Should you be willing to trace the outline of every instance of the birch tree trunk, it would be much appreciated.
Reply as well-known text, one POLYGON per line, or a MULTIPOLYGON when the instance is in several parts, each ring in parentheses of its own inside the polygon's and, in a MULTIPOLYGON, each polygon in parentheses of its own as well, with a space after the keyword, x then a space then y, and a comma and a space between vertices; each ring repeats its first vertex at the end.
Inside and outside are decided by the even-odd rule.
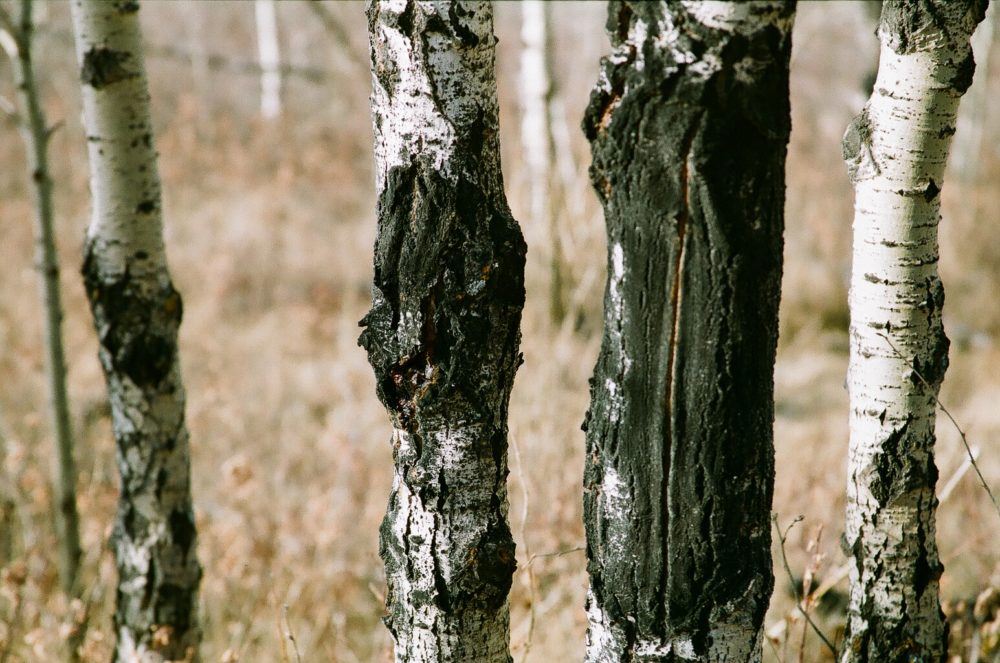
POLYGON ((773 586, 769 523, 773 486, 773 378, 782 259, 784 164, 790 125, 788 74, 794 2, 610 2, 607 29, 614 50, 604 63, 583 122, 593 152, 592 180, 605 209, 609 248, 604 337, 592 383, 587 428, 584 505, 590 578, 586 656, 587 662, 676 661, 751 662, 761 659, 762 624, 773 586))
POLYGON ((553 132, 551 99, 553 92, 551 70, 551 40, 549 34, 549 8, 544 0, 523 0, 521 4, 522 14, 521 89, 522 113, 521 136, 528 184, 532 222, 547 229, 550 255, 549 262, 550 280, 549 284, 550 316, 557 325, 565 317, 562 264, 562 242, 557 221, 558 217, 552 197, 553 167, 555 148, 553 132))
POLYGON ((386 622, 396 641, 397 662, 509 662, 509 610, 507 598, 515 566, 514 545, 507 520, 507 415, 510 390, 519 363, 520 317, 524 299, 525 242, 505 200, 500 169, 492 4, 467 1, 387 0, 369 3, 368 11, 372 58, 378 229, 375 247, 373 301, 361 338, 377 378, 378 395, 392 417, 395 475, 387 513, 381 528, 381 551, 388 583, 386 622))
POLYGON ((26 147, 29 177, 33 187, 35 215, 34 221, 35 265, 39 275, 40 298, 44 312, 45 373, 47 377, 50 421, 56 452, 54 487, 56 532, 58 541, 60 580, 63 591, 70 596, 75 594, 81 554, 76 496, 77 473, 66 383, 66 368, 62 329, 62 309, 60 289, 60 273, 54 235, 53 185, 48 164, 48 144, 51 133, 39 97, 33 62, 33 3, 29 0, 22 0, 20 15, 14 38, 18 53, 11 55, 22 113, 20 130, 26 147))
POLYGON ((281 115, 281 86, 280 53, 277 24, 276 8, 274 0, 255 0, 255 19, 257 34, 258 53, 261 72, 260 84, 261 88, 261 115, 266 119, 274 119, 281 115))
POLYGON ((119 575, 114 623, 117 636, 115 660, 122 662, 198 659, 197 593, 201 572, 196 555, 196 531, 190 491, 190 449, 184 414, 185 400, 176 341, 183 308, 168 271, 162 232, 160 185, 142 54, 137 1, 74 0, 72 7, 91 172, 92 217, 86 236, 83 276, 100 344, 99 356, 107 381, 121 482, 121 495, 112 540, 119 575))
POLYGON ((960 97, 971 84, 974 64, 968 40, 985 12, 986 1, 953 0, 885 1, 879 29, 881 48, 878 77, 870 100, 844 136, 843 151, 855 189, 854 248, 850 295, 851 345, 848 381, 851 405, 847 522, 845 544, 852 559, 850 608, 843 662, 944 661, 946 633, 937 595, 942 567, 935 544, 936 468, 933 455, 936 396, 948 364, 948 345, 940 317, 944 294, 937 267, 940 189, 960 97))

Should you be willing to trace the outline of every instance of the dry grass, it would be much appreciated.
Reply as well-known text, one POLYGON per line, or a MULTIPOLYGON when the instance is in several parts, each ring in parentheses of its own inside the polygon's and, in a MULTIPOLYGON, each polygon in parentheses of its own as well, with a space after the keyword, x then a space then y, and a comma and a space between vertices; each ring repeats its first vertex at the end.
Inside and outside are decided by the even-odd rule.
MULTIPOLYGON (((255 78, 150 56, 172 270, 187 303, 182 338, 199 530, 206 662, 295 660, 288 631, 304 661, 390 661, 390 639, 381 624, 383 581, 376 534, 390 483, 389 423, 374 394, 371 372, 357 343, 357 322, 367 308, 374 220, 366 72, 341 55, 302 3, 282 3, 283 38, 293 61, 332 70, 326 83, 288 80, 285 119, 270 125, 257 120, 255 78)), ((846 454, 846 278, 849 268, 851 193, 839 155, 839 136, 864 99, 858 85, 875 44, 854 5, 804 3, 800 8, 793 79, 794 129, 789 158, 787 260, 777 381, 777 483, 775 509, 785 522, 804 514, 787 545, 792 567, 800 574, 810 560, 805 546, 822 524, 820 576, 839 564, 846 454)), ((578 661, 583 650, 585 562, 582 552, 542 556, 582 545, 580 514, 583 434, 578 429, 588 402, 587 383, 597 351, 605 260, 602 217, 585 180, 586 146, 575 129, 605 41, 601 4, 561 4, 556 11, 559 70, 580 176, 572 195, 583 201, 562 219, 574 300, 570 323, 555 329, 546 318, 547 231, 529 225, 528 303, 523 329, 525 357, 511 401, 511 432, 521 456, 511 458, 511 515, 520 560, 512 597, 514 657, 520 661, 535 613, 528 661, 578 661), (528 547, 536 556, 526 574, 528 547)), ((21 146, 12 126, 0 127, 0 411, 6 450, 0 485, 15 506, 11 546, 0 583, 0 647, 10 662, 55 660, 81 606, 68 605, 57 589, 49 513, 50 440, 45 421, 40 327, 21 146)), ((76 269, 87 212, 86 169, 65 4, 52 4, 41 59, 48 116, 67 121, 53 143, 71 394, 76 416, 89 622, 83 649, 86 662, 108 659, 115 568, 105 544, 116 503, 116 467, 94 337, 76 269)), ((994 486, 1000 482, 1000 374, 998 275, 1000 254, 993 227, 982 223, 1000 204, 1000 154, 983 147, 984 171, 979 182, 947 182, 942 267, 949 290, 948 328, 957 341, 942 398, 982 450, 982 469, 994 486)), ((998 573, 999 525, 970 472, 940 509, 938 538, 947 569, 941 591, 952 603, 973 596, 998 573)), ((202 45, 236 59, 253 57, 252 11, 245 3, 149 3, 143 12, 149 42, 202 45)), ((504 158, 512 207, 519 219, 528 217, 519 169, 516 94, 518 8, 500 3, 498 17, 504 158)), ((328 6, 342 20, 360 53, 366 48, 362 6, 336 2, 328 6)), ((938 464, 945 478, 963 461, 957 434, 941 424, 938 464)), ((769 625, 788 612, 792 602, 781 570, 769 625)), ((806 660, 825 660, 815 636, 806 645, 806 660)), ((0 94, 10 94, 10 71, 0 63, 0 94)), ((993 117, 985 145, 997 145, 1000 128, 993 117)), ((832 631, 840 619, 835 612, 819 620, 832 631)), ((997 65, 989 85, 1000 94, 997 65)), ((797 651, 801 623, 788 644, 797 651)))

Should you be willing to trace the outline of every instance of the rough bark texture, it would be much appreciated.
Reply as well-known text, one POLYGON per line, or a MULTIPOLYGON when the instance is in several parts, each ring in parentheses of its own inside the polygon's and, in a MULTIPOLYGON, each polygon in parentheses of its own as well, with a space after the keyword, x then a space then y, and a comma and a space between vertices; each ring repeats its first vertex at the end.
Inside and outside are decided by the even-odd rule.
POLYGON ((124 662, 198 658, 197 593, 201 572, 196 556, 196 532, 190 492, 190 448, 184 417, 185 398, 177 349, 177 335, 182 313, 181 299, 169 277, 162 235, 161 196, 142 55, 137 1, 75 0, 72 6, 91 170, 93 213, 86 240, 83 274, 100 344, 99 355, 107 380, 121 480, 121 497, 112 539, 119 575, 115 621, 117 640, 115 660, 124 662))
POLYGON ((946 631, 937 598, 942 567, 935 543, 936 469, 933 456, 936 395, 948 364, 948 342, 941 319, 944 292, 937 270, 941 183, 961 95, 970 86, 974 65, 968 39, 985 12, 985 1, 929 0, 901 2, 885 1, 879 31, 882 44, 878 77, 870 100, 844 136, 844 156, 856 190, 853 267, 850 295, 851 350, 848 380, 851 406, 846 549, 852 558, 850 612, 842 661, 856 662, 944 661, 946 631))
POLYGON ((514 545, 507 521, 507 410, 510 390, 518 364, 525 244, 504 198, 500 168, 491 4, 487 3, 399 0, 370 3, 368 11, 373 62, 373 109, 378 200, 378 224, 372 309, 363 321, 361 340, 377 377, 378 394, 393 420, 394 483, 380 536, 388 584, 386 622, 396 641, 397 662, 508 662, 509 616, 507 597, 515 566, 514 545))
POLYGON ((39 97, 33 64, 34 34, 31 0, 22 0, 20 17, 16 38, 18 52, 13 61, 18 92, 24 116, 21 120, 21 131, 26 149, 29 173, 34 199, 35 266, 39 274, 40 297, 44 311, 44 339, 50 420, 56 454, 54 490, 56 532, 58 539, 60 578, 63 591, 72 596, 77 589, 77 579, 81 555, 76 490, 77 475, 66 382, 66 369, 62 330, 63 313, 60 289, 60 273, 54 235, 53 184, 48 164, 48 145, 50 133, 39 97))
POLYGON ((623 661, 760 661, 762 623, 773 586, 769 522, 773 485, 773 378, 782 259, 784 164, 789 131, 788 66, 794 3, 777 2, 743 4, 716 2, 611 2, 607 27, 613 45, 583 121, 593 151, 592 181, 604 205, 608 232, 608 282, 605 297, 605 333, 593 380, 587 431, 584 503, 590 578, 586 661, 605 663, 623 661))

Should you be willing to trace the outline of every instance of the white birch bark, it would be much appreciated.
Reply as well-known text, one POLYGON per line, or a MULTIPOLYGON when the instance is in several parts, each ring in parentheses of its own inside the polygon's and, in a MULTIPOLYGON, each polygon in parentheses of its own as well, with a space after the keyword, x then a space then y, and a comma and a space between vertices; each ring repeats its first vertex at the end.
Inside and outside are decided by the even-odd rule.
POLYGON ((119 575, 115 618, 116 662, 191 660, 198 658, 197 592, 201 571, 196 555, 196 533, 190 493, 190 447, 184 418, 185 396, 177 351, 177 333, 182 313, 181 300, 169 277, 162 233, 161 197, 136 1, 75 0, 71 6, 82 85, 83 111, 91 172, 92 218, 87 231, 83 275, 101 347, 99 355, 106 376, 121 480, 121 495, 112 540, 119 575))
POLYGON ((388 586, 386 623, 394 636, 396 661, 410 663, 508 663, 509 659, 509 590, 515 565, 514 546, 507 520, 507 407, 518 355, 520 310, 523 305, 524 243, 504 197, 500 161, 492 5, 483 1, 383 0, 368 4, 372 60, 376 187, 379 198, 372 309, 363 321, 361 340, 376 374, 379 396, 393 420, 394 482, 380 538, 388 586))
POLYGON ((986 5, 968 1, 936 0, 926 4, 886 0, 878 33, 882 44, 876 86, 863 112, 853 121, 844 138, 844 155, 855 187, 854 248, 850 296, 851 348, 848 381, 851 404, 846 546, 852 555, 849 623, 842 661, 942 660, 945 653, 945 628, 937 598, 942 567, 935 543, 936 471, 933 454, 936 395, 948 364, 948 342, 940 319, 944 294, 937 267, 940 190, 960 98, 972 81, 973 62, 969 39, 986 5))
POLYGON ((281 96, 280 48, 278 35, 276 9, 274 0, 255 0, 255 18, 259 61, 261 72, 260 84, 261 88, 261 115, 266 119, 274 119, 280 116, 282 111, 281 96))
POLYGON ((79 518, 76 503, 76 484, 77 476, 66 382, 66 369, 62 330, 62 309, 60 287, 60 272, 54 234, 53 184, 48 164, 48 147, 50 132, 39 97, 33 63, 34 39, 33 4, 31 0, 22 0, 20 17, 15 36, 17 51, 11 55, 21 107, 24 113, 20 128, 27 152, 28 172, 34 197, 35 266, 39 276, 39 290, 44 313, 43 327, 50 422, 56 453, 54 485, 55 520, 59 551, 60 578, 63 591, 71 595, 75 592, 81 554, 79 534, 79 518))

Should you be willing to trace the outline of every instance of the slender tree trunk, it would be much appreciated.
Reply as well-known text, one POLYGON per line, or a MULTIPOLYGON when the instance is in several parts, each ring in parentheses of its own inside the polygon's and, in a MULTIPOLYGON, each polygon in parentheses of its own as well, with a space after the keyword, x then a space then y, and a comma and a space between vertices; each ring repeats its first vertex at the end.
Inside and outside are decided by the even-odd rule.
POLYGON ((553 92, 551 62, 551 40, 549 34, 549 7, 543 0, 525 0, 521 3, 522 15, 521 90, 522 112, 521 136, 528 183, 532 222, 547 229, 549 242, 549 280, 550 316, 555 323, 560 323, 565 315, 563 288, 562 243, 558 225, 558 216, 552 195, 554 148, 551 99, 553 92))
POLYGON ((389 0, 371 2, 368 11, 371 42, 378 214, 373 301, 361 338, 375 372, 379 397, 392 417, 395 475, 388 510, 381 529, 381 550, 388 582, 387 623, 396 641, 397 662, 509 662, 509 610, 507 598, 515 566, 514 545, 507 520, 507 414, 510 389, 518 366, 525 244, 505 200, 500 166, 492 10, 490 2, 389 0))
POLYGON ((985 2, 962 0, 885 1, 878 35, 882 43, 876 87, 863 112, 852 122, 844 138, 844 155, 855 187, 854 252, 850 295, 851 347, 848 381, 851 405, 846 545, 853 560, 850 571, 851 586, 850 611, 843 657, 844 662, 944 661, 946 633, 938 599, 938 586, 942 568, 935 543, 936 469, 933 456, 936 396, 948 363, 948 342, 940 319, 944 295, 937 268, 940 189, 960 97, 971 84, 974 65, 968 39, 985 12, 985 2))
POLYGON ((261 115, 266 119, 273 119, 280 116, 282 107, 281 100, 281 84, 280 53, 277 26, 276 6, 274 0, 255 0, 255 16, 259 61, 261 72, 261 115))
POLYGON ((21 133, 25 144, 35 209, 35 263, 39 276, 40 296, 44 313, 45 368, 47 377, 50 421, 56 449, 56 463, 54 483, 55 521, 59 554, 60 579, 63 591, 70 595, 76 592, 81 552, 76 494, 77 473, 66 383, 66 370, 62 331, 62 309, 59 277, 60 273, 54 235, 53 184, 49 170, 47 153, 50 132, 39 97, 33 64, 33 24, 31 0, 22 0, 16 38, 18 53, 13 62, 20 104, 25 116, 21 118, 21 133))
POLYGON ((586 660, 597 663, 688 660, 741 662, 760 661, 763 619, 773 586, 769 520, 773 488, 773 379, 782 260, 784 165, 790 126, 788 71, 794 2, 611 2, 607 28, 613 44, 583 121, 593 151, 592 180, 605 209, 609 250, 604 339, 595 371, 588 417, 584 504, 590 579, 586 660))
POLYGON ((198 659, 197 594, 201 571, 196 555, 196 531, 190 492, 190 449, 184 415, 185 399, 176 339, 182 313, 181 298, 170 280, 163 241, 160 185, 142 54, 137 1, 74 0, 72 6, 90 163, 93 212, 86 239, 83 274, 100 344, 99 355, 107 381, 121 482, 121 497, 112 539, 119 575, 115 624, 117 639, 115 661, 198 659))

